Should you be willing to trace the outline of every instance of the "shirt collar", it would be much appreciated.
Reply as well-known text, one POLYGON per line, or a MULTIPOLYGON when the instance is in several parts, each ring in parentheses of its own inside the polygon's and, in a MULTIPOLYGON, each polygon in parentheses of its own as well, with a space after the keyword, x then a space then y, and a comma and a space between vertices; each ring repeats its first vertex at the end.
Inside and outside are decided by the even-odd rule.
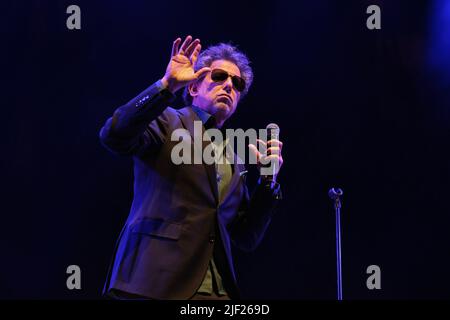
POLYGON ((223 135, 223 139, 225 139, 224 144, 224 146, 228 144, 229 140, 229 139, 226 134, 226 131, 224 126, 221 128, 217 128, 215 124, 215 117, 204 110, 192 104, 192 108, 202 122, 206 129, 212 128, 213 127, 221 131, 223 135))
POLYGON ((204 125, 212 116, 212 115, 200 108, 194 105, 192 105, 192 108, 204 125))

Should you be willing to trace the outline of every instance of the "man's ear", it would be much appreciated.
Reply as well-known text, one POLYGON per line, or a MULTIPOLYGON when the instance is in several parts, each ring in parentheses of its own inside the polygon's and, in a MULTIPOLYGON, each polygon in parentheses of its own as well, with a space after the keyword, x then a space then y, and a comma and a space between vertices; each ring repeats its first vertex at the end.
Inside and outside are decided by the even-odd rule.
POLYGON ((191 96, 194 97, 198 95, 198 85, 197 81, 195 81, 193 82, 188 85, 188 89, 191 96))

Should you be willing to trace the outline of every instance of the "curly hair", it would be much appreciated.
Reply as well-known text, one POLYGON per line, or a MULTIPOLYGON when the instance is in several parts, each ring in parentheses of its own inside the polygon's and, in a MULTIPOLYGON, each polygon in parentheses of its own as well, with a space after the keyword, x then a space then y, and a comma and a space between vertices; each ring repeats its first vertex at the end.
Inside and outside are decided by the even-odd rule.
MULTIPOLYGON (((245 80, 246 86, 244 90, 241 94, 243 98, 247 93, 253 81, 253 72, 250 66, 250 62, 246 55, 231 44, 227 43, 219 43, 219 44, 212 46, 201 52, 195 65, 193 70, 197 71, 204 67, 209 67, 215 60, 226 60, 232 62, 239 68, 242 78, 245 80)), ((191 106, 193 99, 189 92, 188 86, 184 88, 183 97, 186 104, 191 106)))

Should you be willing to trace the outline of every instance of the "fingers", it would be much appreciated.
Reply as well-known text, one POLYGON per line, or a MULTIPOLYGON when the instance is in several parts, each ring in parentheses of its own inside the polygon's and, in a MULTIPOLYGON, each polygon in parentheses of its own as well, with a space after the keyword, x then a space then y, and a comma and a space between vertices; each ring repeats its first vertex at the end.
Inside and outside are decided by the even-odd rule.
POLYGON ((261 164, 266 165, 270 163, 272 164, 272 163, 279 168, 281 167, 283 163, 283 159, 281 155, 269 155, 267 156, 261 157, 260 162, 261 164))
POLYGON ((271 148, 268 148, 266 153, 268 154, 266 155, 277 155, 281 154, 281 148, 277 147, 270 147, 271 148))
POLYGON ((265 153, 269 154, 270 151, 276 151, 278 154, 278 151, 281 152, 283 144, 282 142, 276 139, 268 140, 270 141, 266 142, 260 139, 255 140, 257 141, 260 149, 262 149, 262 152, 265 153))
POLYGON ((196 40, 192 41, 186 49, 184 53, 187 57, 191 58, 192 53, 193 53, 196 48, 199 43, 200 45, 200 40, 198 39, 194 39, 196 40))
POLYGON ((267 142, 267 144, 268 146, 273 147, 280 147, 278 148, 282 149, 283 143, 280 141, 276 139, 272 139, 267 142))
POLYGON ((268 158, 272 157, 270 156, 279 157, 280 165, 280 167, 283 161, 281 154, 282 148, 283 143, 280 141, 276 139, 272 139, 267 142, 267 146, 268 146, 266 153, 267 157, 268 158))
POLYGON ((198 38, 193 41, 192 40, 192 36, 188 35, 185 39, 183 43, 180 48, 181 38, 177 38, 173 43, 171 54, 171 57, 175 56, 179 54, 184 55, 189 58, 194 65, 197 60, 198 56, 201 49, 200 41, 198 38))
POLYGON ((281 154, 283 143, 277 139, 273 139, 269 140, 266 144, 263 140, 258 139, 257 140, 263 148, 263 151, 260 158, 260 163, 264 165, 271 163, 273 160, 273 163, 277 163, 280 167, 283 163, 283 159, 281 154))
POLYGON ((249 144, 248 146, 251 151, 252 155, 255 157, 256 161, 256 163, 259 163, 260 162, 261 154, 258 150, 256 146, 252 144, 249 144))
MULTIPOLYGON (((206 75, 206 73, 211 71, 211 68, 207 67, 205 67, 197 71, 194 75, 195 79, 198 79, 205 75, 206 75)), ((194 61, 193 63, 195 63, 194 61)))
POLYGON ((268 159, 269 163, 270 162, 278 163, 280 168, 283 163, 283 159, 281 155, 270 155, 265 158, 268 159))
POLYGON ((264 141, 260 139, 255 140, 258 142, 258 146, 262 149, 263 149, 263 151, 264 153, 267 148, 267 143, 264 141))
POLYGON ((181 54, 185 54, 186 51, 188 47, 192 40, 192 36, 188 35, 185 39, 178 53, 181 54))
POLYGON ((178 48, 181 41, 181 38, 177 38, 173 43, 172 49, 171 56, 172 57, 178 54, 178 48))
POLYGON ((201 44, 197 44, 194 49, 190 58, 191 61, 194 66, 196 62, 200 51, 201 49, 201 44))
MULTIPOLYGON (((276 166, 277 170, 278 171, 280 167, 281 167, 283 163, 283 159, 281 155, 281 148, 279 147, 269 147, 267 150, 267 155, 264 151, 263 153, 259 152, 256 146, 252 144, 249 144, 248 146, 252 153, 256 158, 256 163, 260 165, 267 165, 271 163, 272 163, 276 166)), ((258 143, 259 141, 263 147, 266 147, 264 141, 257 139, 258 143)), ((281 143, 277 145, 283 145, 281 143)), ((275 142, 271 143, 275 144, 275 142)), ((275 141, 279 142, 278 140, 275 141)))

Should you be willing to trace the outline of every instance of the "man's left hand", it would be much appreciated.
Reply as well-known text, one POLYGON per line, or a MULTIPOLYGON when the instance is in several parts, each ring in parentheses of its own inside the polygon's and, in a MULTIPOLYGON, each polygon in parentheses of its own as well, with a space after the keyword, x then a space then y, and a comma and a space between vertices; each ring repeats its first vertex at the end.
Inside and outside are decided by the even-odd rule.
POLYGON ((256 139, 263 152, 260 152, 256 146, 252 144, 249 144, 249 148, 253 154, 256 157, 258 169, 259 168, 261 172, 261 166, 271 163, 271 167, 275 165, 275 173, 274 180, 276 179, 276 175, 278 174, 283 162, 282 154, 281 154, 283 143, 276 139, 271 139, 266 143, 260 139, 256 139))

